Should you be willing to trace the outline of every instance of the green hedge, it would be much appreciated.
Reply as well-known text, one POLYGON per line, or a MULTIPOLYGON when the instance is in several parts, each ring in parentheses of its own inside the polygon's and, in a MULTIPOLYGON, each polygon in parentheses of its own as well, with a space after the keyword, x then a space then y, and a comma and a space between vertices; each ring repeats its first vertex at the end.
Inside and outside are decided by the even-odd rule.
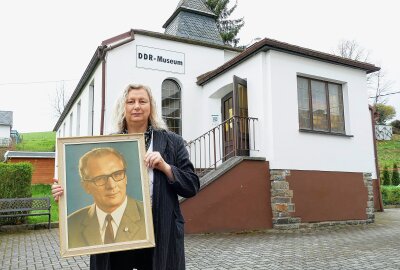
POLYGON ((25 162, 19 163, 0 163, 0 198, 19 198, 30 197, 32 196, 31 185, 32 173, 33 169, 32 164, 25 162))
MULTIPOLYGON (((0 198, 24 198, 32 196, 31 183, 33 167, 30 163, 23 162, 19 163, 0 163, 0 198)), ((18 218, 4 218, 0 219, 0 225, 9 224, 16 224, 25 223, 26 217, 20 217, 18 218)))
POLYGON ((400 205, 400 186, 381 186, 382 198, 384 206, 385 205, 400 205))

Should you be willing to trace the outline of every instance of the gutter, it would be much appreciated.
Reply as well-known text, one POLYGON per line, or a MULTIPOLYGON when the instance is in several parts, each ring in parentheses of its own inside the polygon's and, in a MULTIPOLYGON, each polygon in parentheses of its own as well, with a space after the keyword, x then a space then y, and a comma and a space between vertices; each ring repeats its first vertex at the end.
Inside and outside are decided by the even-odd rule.
POLYGON ((374 154, 375 158, 375 163, 377 179, 378 183, 377 182, 378 191, 378 195, 380 210, 380 212, 383 212, 384 210, 382 196, 380 185, 380 173, 378 161, 377 151, 377 147, 375 129, 375 116, 374 118, 375 111, 374 107, 370 106, 369 105, 369 109, 371 114, 372 130, 373 134, 374 154))
POLYGON ((105 109, 106 87, 106 69, 107 65, 106 60, 107 52, 119 47, 132 41, 136 38, 134 36, 134 32, 132 29, 128 32, 120 35, 110 39, 103 41, 101 45, 106 46, 102 53, 100 57, 102 62, 102 76, 101 103, 101 107, 100 130, 100 135, 104 135, 104 127, 105 109), (122 39, 126 39, 122 41, 113 45, 107 46, 108 45, 122 39))
POLYGON ((70 110, 74 104, 75 100, 81 93, 86 85, 88 80, 100 62, 102 63, 102 90, 101 113, 100 134, 103 135, 104 131, 104 123, 105 103, 106 63, 106 58, 107 52, 134 40, 134 31, 130 29, 130 31, 112 38, 106 40, 102 42, 101 46, 98 46, 82 76, 79 82, 69 100, 52 131, 57 131, 61 125, 70 110), (127 39, 115 44, 111 44, 118 41, 129 37, 127 39))

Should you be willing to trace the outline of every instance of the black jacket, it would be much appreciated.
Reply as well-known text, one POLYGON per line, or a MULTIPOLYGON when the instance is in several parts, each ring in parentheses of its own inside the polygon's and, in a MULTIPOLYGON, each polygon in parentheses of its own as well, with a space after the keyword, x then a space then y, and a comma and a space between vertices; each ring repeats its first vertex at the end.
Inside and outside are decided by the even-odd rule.
POLYGON ((136 250, 92 255, 90 259, 90 269, 102 270, 119 269, 132 269, 132 267, 140 269, 167 270, 185 270, 184 242, 184 220, 179 207, 178 195, 186 198, 194 196, 199 189, 199 178, 194 172, 193 166, 190 160, 182 138, 174 133, 161 130, 153 130, 153 151, 158 151, 167 163, 171 165, 175 180, 173 183, 169 183, 167 176, 160 171, 154 169, 153 196, 153 204, 152 208, 156 248, 136 250))

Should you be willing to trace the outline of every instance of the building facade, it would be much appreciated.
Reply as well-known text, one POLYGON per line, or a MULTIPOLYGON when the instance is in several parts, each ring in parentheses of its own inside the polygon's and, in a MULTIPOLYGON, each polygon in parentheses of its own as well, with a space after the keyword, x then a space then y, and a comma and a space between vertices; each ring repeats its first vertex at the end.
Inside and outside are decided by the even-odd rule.
POLYGON ((215 15, 199 0, 182 0, 164 26, 166 30, 164 34, 141 30, 132 30, 102 42, 95 52, 65 109, 54 128, 58 137, 104 135, 113 133, 112 112, 117 98, 129 83, 140 83, 150 87, 157 102, 159 114, 163 116, 170 129, 184 137, 196 169, 202 176, 202 188, 198 196, 181 202, 189 232, 206 232, 271 228, 291 228, 313 223, 330 222, 372 222, 374 209, 380 207, 379 188, 371 113, 368 105, 366 74, 380 70, 375 65, 351 60, 266 38, 247 48, 241 49, 224 46, 215 26, 215 15), (250 180, 245 175, 252 175, 250 180), (230 224, 236 222, 234 228, 230 224))

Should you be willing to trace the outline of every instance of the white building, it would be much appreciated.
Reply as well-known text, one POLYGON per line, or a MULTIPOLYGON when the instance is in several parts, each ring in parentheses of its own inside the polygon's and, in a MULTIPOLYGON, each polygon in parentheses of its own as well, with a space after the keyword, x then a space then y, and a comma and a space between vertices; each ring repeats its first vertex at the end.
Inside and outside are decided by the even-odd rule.
MULTIPOLYGON (((254 209, 257 205, 252 197, 266 199, 270 202, 262 212, 268 217, 262 225, 248 225, 247 221, 252 218, 244 210, 235 214, 243 216, 241 229, 298 226, 302 223, 327 221, 338 222, 353 220, 368 222, 373 220, 374 203, 372 188, 375 192, 375 207, 379 208, 378 181, 371 113, 368 104, 366 74, 380 70, 371 64, 351 60, 266 38, 243 50, 224 46, 215 26, 215 16, 204 4, 202 0, 181 0, 176 10, 164 25, 165 34, 141 30, 132 30, 102 42, 95 52, 65 109, 54 128, 58 137, 100 135, 112 133, 111 115, 117 97, 128 83, 140 83, 150 86, 158 103, 158 109, 172 131, 179 132, 188 143, 188 148, 196 168, 208 172, 210 167, 220 166, 220 171, 231 156, 248 156, 247 161, 266 163, 265 182, 257 193, 238 193, 232 188, 232 193, 250 204, 245 207, 254 209)), ((228 230, 236 229, 220 223, 199 228, 202 219, 211 219, 210 212, 199 209, 188 200, 182 203, 189 232, 228 230)), ((199 202, 205 207, 218 197, 218 192, 212 190, 226 174, 220 174, 207 180, 201 192, 209 195, 200 195, 190 200, 199 202)), ((229 176, 230 182, 242 185, 243 178, 236 179, 241 171, 250 169, 245 166, 235 166, 241 159, 224 171, 239 170, 237 174, 229 176)), ((211 207, 221 207, 221 212, 233 206, 225 201, 211 207)))
POLYGON ((13 113, 10 111, 0 111, 0 147, 7 147, 10 145, 11 141, 11 131, 13 123, 13 113))

